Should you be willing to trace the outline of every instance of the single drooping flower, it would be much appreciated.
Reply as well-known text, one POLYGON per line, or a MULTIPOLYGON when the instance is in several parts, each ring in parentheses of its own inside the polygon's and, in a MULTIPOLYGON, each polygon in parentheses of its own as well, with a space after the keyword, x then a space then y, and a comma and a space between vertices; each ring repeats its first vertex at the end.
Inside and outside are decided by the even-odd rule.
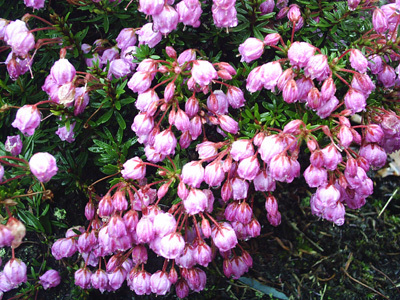
POLYGON ((24 0, 24 4, 28 7, 32 7, 34 9, 40 9, 44 7, 45 1, 46 0, 24 0))
POLYGON ((74 122, 67 127, 67 126, 59 127, 56 133, 60 138, 63 141, 67 141, 68 143, 72 143, 74 140, 75 142, 74 133, 73 129, 74 130, 76 123, 77 122, 74 122))
POLYGON ((288 51, 288 57, 292 66, 297 66, 302 68, 306 67, 310 59, 314 54, 316 50, 317 49, 313 46, 305 42, 294 42, 291 46, 288 51))
POLYGON ((146 169, 145 165, 142 160, 139 157, 135 157, 125 162, 123 166, 124 168, 125 169, 121 170, 121 175, 126 179, 138 180, 144 178, 146 174, 146 169))
POLYGON ((351 65, 351 67, 361 73, 365 73, 367 71, 368 61, 365 57, 361 52, 360 50, 356 49, 351 49, 350 52, 350 58, 349 58, 351 65))
POLYGON ((56 159, 50 154, 46 152, 39 152, 41 153, 37 153, 32 156, 29 162, 29 166, 31 171, 39 181, 45 183, 49 181, 53 176, 57 174, 58 168, 56 164, 56 159))
POLYGON ((241 61, 246 61, 244 62, 248 63, 259 58, 260 58, 264 51, 264 42, 256 38, 247 38, 244 43, 240 44, 239 48, 239 52, 241 56, 241 61))
POLYGON ((39 125, 41 120, 41 116, 39 111, 37 107, 33 105, 26 105, 18 109, 15 120, 14 121, 11 125, 15 128, 18 128, 24 135, 29 136, 33 135, 35 131, 35 130, 39 125))
POLYGON ((45 290, 49 288, 55 287, 60 284, 61 280, 61 278, 57 270, 47 270, 43 275, 39 277, 40 283, 43 287, 45 290))
POLYGON ((19 135, 14 135, 16 136, 8 136, 6 141, 5 144, 5 149, 6 151, 11 153, 14 156, 18 156, 21 152, 23 145, 21 139, 19 135))
POLYGON ((11 260, 6 263, 3 270, 3 274, 6 276, 10 283, 16 286, 22 283, 27 281, 27 268, 25 263, 19 259, 12 258, 11 260))
POLYGON ((191 72, 193 78, 195 82, 201 86, 206 86, 210 84, 212 80, 217 78, 218 77, 217 72, 211 63, 207 61, 201 60, 197 60, 193 61, 193 66, 191 72))

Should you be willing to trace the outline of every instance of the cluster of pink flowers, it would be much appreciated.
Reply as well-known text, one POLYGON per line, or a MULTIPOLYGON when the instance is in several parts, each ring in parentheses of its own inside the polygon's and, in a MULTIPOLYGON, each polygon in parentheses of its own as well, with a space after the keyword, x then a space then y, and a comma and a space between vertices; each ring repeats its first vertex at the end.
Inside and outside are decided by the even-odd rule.
POLYGON ((20 20, 11 21, 3 19, 0 19, 0 40, 2 40, 11 48, 11 52, 9 54, 5 62, 8 72, 13 80, 15 80, 21 75, 25 73, 29 70, 32 63, 32 59, 29 53, 35 46, 35 37, 29 30, 26 23, 20 20))
MULTIPOLYGON (((4 266, 3 270, 0 274, 0 298, 2 298, 4 293, 9 291, 17 287, 22 283, 27 281, 27 268, 25 263, 19 259, 12 257, 4 266)), ((26 231, 24 224, 20 221, 13 217, 10 217, 5 225, 0 225, 0 249, 6 246, 16 248, 21 244, 22 240, 25 235, 26 231)), ((1 265, 1 259, 0 262, 1 265)))

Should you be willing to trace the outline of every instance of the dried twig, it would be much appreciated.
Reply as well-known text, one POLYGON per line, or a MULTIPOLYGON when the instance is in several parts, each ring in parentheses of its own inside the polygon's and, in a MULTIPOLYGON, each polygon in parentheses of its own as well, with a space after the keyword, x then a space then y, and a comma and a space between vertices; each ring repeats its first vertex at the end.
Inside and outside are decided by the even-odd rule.
POLYGON ((396 285, 391 279, 391 278, 380 270, 375 267, 371 264, 370 264, 373 269, 381 274, 391 282, 395 287, 400 294, 400 291, 398 287, 396 285))
POLYGON ((355 282, 367 288, 377 294, 386 299, 390 299, 389 298, 373 288, 362 282, 354 278, 350 275, 348 273, 344 268, 341 268, 345 275, 355 282))

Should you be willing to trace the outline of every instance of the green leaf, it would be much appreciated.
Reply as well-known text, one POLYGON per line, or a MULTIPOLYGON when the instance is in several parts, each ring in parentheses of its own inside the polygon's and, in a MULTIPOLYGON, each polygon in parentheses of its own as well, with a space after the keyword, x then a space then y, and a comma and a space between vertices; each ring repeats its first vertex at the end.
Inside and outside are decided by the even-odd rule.
POLYGON ((269 295, 279 299, 285 300, 289 300, 289 299, 286 295, 281 292, 278 291, 274 288, 264 285, 257 281, 251 278, 244 277, 240 277, 239 280, 240 281, 246 285, 247 285, 265 294, 265 295, 269 295))
POLYGON ((126 123, 121 114, 117 111, 115 111, 114 114, 116 118, 120 128, 125 129, 126 129, 126 123))
POLYGON ((109 29, 109 24, 110 26, 108 16, 105 16, 104 18, 103 25, 105 33, 107 33, 109 29))
POLYGON ((113 113, 113 111, 114 110, 110 109, 97 120, 97 124, 99 125, 108 121, 111 117, 113 113))

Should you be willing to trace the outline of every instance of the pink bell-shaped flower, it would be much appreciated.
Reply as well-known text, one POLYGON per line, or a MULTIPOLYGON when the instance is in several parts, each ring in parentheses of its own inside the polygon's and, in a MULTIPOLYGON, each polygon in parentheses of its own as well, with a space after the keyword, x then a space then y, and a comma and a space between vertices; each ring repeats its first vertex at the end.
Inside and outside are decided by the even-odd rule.
POLYGON ((53 176, 57 174, 58 169, 55 158, 50 154, 45 152, 39 152, 41 153, 37 153, 32 156, 29 162, 29 166, 31 171, 39 181, 45 183, 49 181, 53 176))

